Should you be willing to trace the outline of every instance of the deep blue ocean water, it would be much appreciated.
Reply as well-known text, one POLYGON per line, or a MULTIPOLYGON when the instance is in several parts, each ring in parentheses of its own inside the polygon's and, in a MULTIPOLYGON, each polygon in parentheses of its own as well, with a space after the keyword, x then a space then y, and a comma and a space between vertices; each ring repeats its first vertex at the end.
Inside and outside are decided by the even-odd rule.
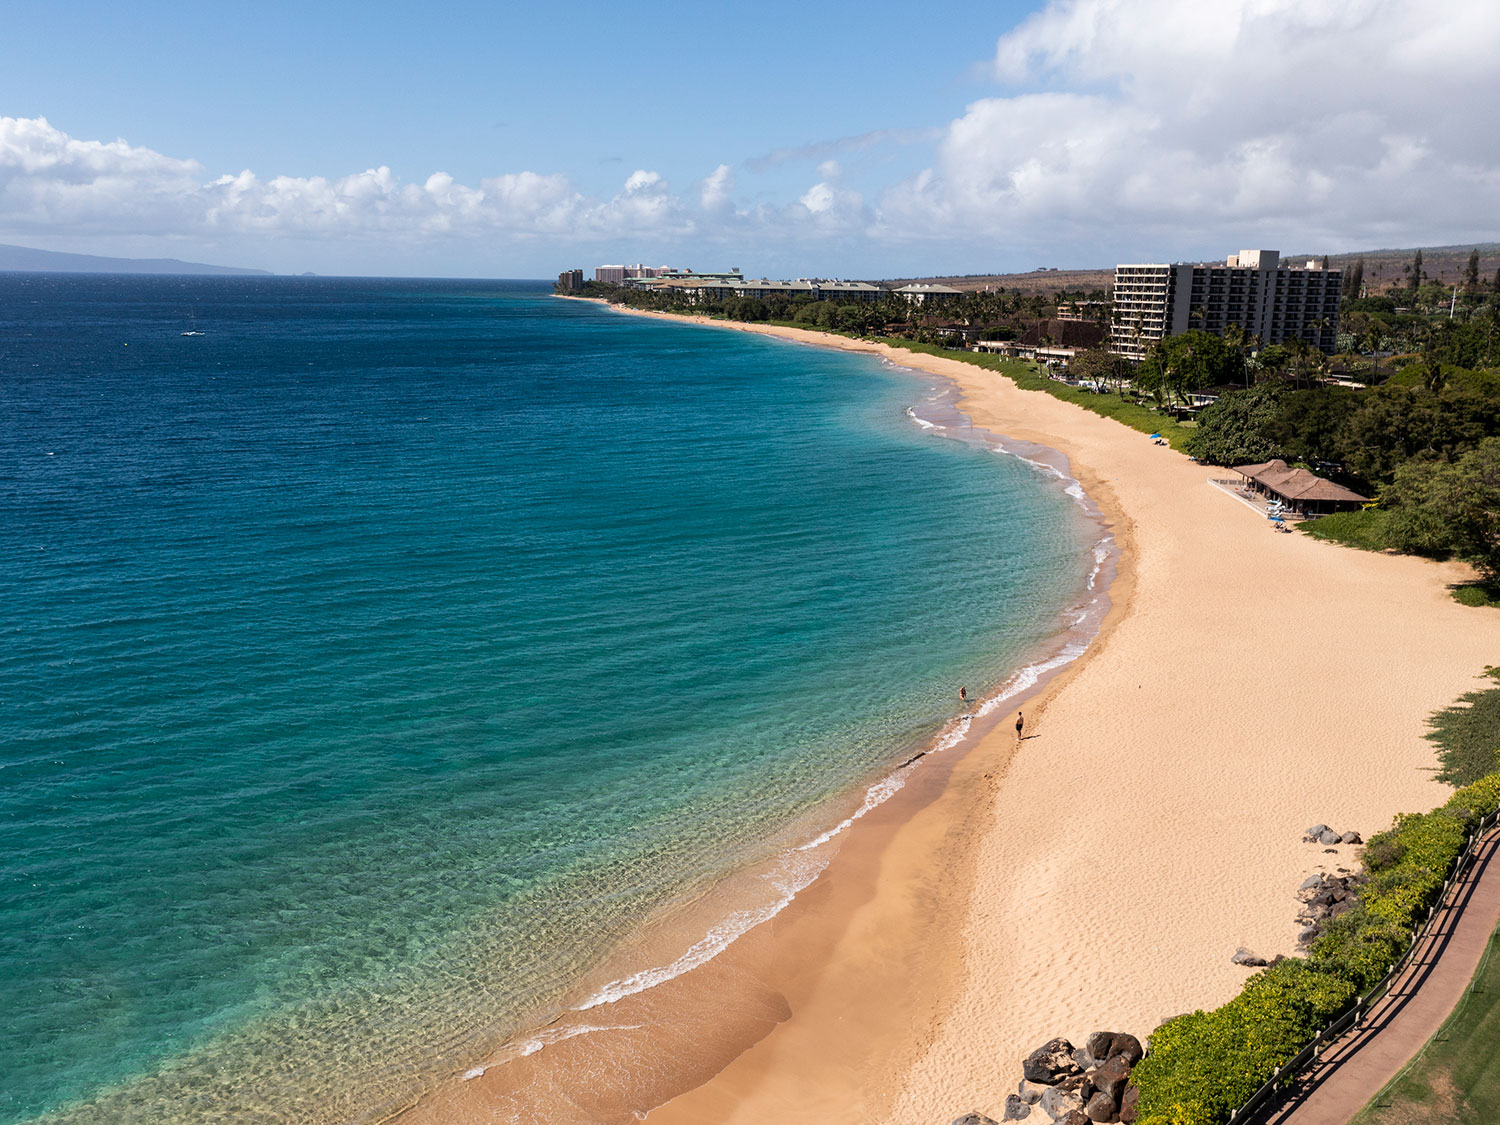
POLYGON ((930 738, 956 713, 955 685, 995 686, 1046 641, 1087 573, 1090 532, 1061 488, 1021 461, 921 430, 906 413, 933 383, 864 358, 721 330, 631 318, 523 283, 0 275, 0 1120, 342 1120, 410 1093, 571 996, 580 976, 653 912, 779 846, 787 823, 828 824, 847 813, 849 796, 930 738))

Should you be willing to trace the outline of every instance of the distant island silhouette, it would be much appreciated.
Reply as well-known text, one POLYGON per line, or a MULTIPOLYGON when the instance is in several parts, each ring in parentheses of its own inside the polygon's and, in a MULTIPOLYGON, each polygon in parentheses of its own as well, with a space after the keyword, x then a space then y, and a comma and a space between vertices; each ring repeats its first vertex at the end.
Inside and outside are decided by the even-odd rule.
POLYGON ((271 271, 189 262, 168 258, 133 259, 49 251, 0 243, 0 271, 180 275, 248 275, 271 276, 271 271))

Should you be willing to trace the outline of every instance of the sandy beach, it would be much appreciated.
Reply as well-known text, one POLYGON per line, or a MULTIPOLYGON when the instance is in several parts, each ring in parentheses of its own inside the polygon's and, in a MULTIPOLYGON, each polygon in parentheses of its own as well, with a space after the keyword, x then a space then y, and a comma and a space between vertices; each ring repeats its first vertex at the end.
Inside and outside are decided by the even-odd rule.
MULTIPOLYGON (((1249 972, 1229 960, 1241 944, 1264 956, 1294 952, 1297 885, 1311 872, 1349 864, 1353 847, 1330 854, 1300 838, 1312 822, 1372 834, 1400 811, 1424 810, 1444 800, 1424 719, 1470 688, 1500 653, 1500 612, 1459 606, 1446 586, 1467 576, 1464 567, 1342 549, 1299 535, 1274 535, 1263 516, 1208 483, 1227 472, 1198 466, 1121 425, 966 363, 798 329, 722 324, 717 326, 868 353, 956 380, 975 425, 1059 450, 1111 524, 1122 553, 1110 613, 1090 651, 1026 703, 1028 737, 1018 745, 1008 723, 991 730, 962 759, 928 773, 860 826, 814 889, 714 963, 735 1003, 702 1014, 695 1033, 720 1042, 701 1072, 669 1076, 684 1092, 648 1114, 652 1123, 881 1122, 940 1125, 971 1109, 999 1118, 1025 1053, 1056 1034, 1077 1040, 1100 1028, 1146 1035, 1162 1018, 1229 999, 1249 972)), ((402 1120, 521 1120, 506 1092, 478 1081, 445 1087, 402 1120)), ((654 1101, 580 1108, 575 1120, 628 1120, 654 1101)))

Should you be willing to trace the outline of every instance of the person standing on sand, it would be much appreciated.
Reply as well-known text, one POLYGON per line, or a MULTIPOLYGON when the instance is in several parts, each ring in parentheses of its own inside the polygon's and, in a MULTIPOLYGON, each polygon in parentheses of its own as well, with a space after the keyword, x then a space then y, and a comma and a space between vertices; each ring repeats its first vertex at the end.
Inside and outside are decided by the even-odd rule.
POLYGON ((1022 736, 1024 721, 1023 715, 1021 711, 1018 711, 1015 727, 1018 741, 1021 740, 1022 736))

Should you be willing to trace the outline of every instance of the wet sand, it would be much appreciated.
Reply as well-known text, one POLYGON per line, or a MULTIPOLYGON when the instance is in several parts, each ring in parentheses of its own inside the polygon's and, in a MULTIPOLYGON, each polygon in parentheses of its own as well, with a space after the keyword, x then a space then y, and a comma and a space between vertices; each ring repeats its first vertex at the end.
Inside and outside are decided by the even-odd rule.
POLYGON ((1444 799, 1423 720, 1472 686, 1500 649, 1500 612, 1458 606, 1445 586, 1466 576, 1462 567, 1360 552, 1270 532, 1266 519, 1207 484, 1216 474, 1120 425, 966 363, 798 329, 719 325, 869 353, 956 380, 977 426, 1060 450, 1115 532, 1121 555, 1109 618, 1091 649, 1026 704, 1029 737, 1018 745, 1008 724, 993 729, 965 753, 916 772, 904 790, 848 831, 826 873, 783 912, 698 971, 599 1012, 622 1030, 582 1035, 469 1081, 454 1080, 403 1117, 402 1121, 573 1121, 730 1122, 944 1122, 975 1108, 998 1118, 1024 1053, 1047 1038, 1108 1028, 1146 1035, 1163 1017, 1227 1000, 1248 973, 1228 960, 1239 944, 1266 956, 1294 951, 1295 886, 1311 871, 1349 861, 1301 842, 1302 827, 1320 821, 1370 834, 1399 811, 1428 808, 1444 799))

